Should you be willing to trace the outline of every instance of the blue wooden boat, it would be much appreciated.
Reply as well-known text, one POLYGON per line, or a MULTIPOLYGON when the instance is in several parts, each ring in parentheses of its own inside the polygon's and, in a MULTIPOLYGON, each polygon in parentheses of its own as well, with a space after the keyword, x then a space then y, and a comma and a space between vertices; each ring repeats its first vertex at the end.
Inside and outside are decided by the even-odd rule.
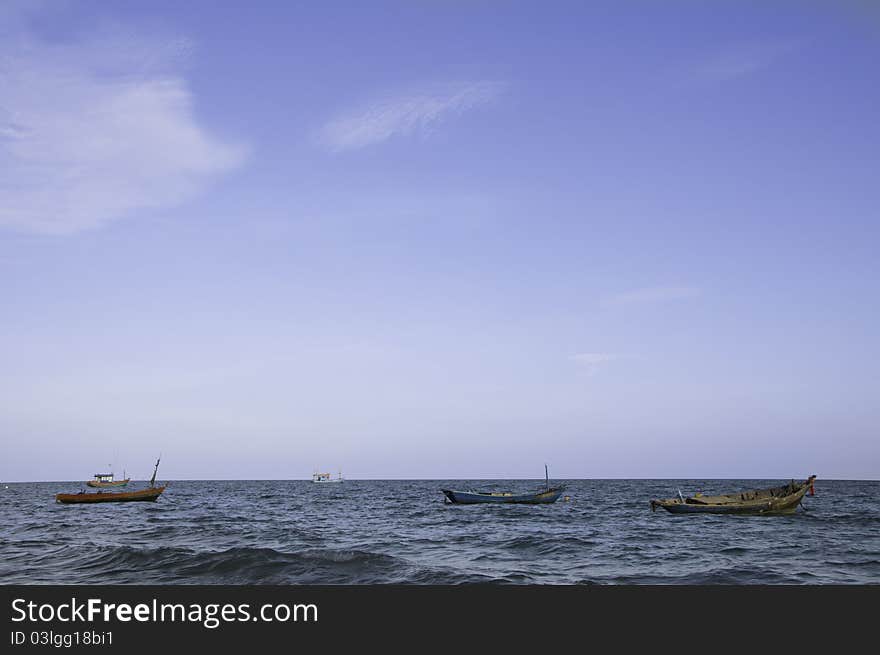
POLYGON ((564 485, 550 486, 549 477, 545 464, 545 471, 546 487, 535 492, 525 493, 515 493, 507 491, 467 491, 440 489, 446 497, 446 502, 454 504, 472 504, 495 503, 520 504, 547 504, 556 502, 562 494, 565 489, 564 485))

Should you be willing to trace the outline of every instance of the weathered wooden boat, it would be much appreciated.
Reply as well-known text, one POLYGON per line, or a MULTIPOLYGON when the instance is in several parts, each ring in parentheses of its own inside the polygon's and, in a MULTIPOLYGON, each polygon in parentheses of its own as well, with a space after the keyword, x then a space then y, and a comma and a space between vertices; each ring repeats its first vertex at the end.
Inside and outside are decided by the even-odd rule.
POLYGON ((130 478, 125 477, 123 480, 114 480, 114 473, 96 473, 92 480, 87 481, 86 483, 89 487, 98 488, 125 487, 130 482, 130 478))
POLYGON ((556 502, 564 490, 562 486, 538 492, 517 494, 510 492, 492 492, 464 491, 441 489, 450 503, 459 504, 498 503, 527 504, 547 504, 556 502))
POLYGON ((84 491, 74 494, 66 494, 60 493, 56 495, 56 502, 65 504, 84 503, 121 502, 146 501, 155 501, 164 491, 166 486, 152 487, 135 491, 112 492, 98 491, 93 493, 89 493, 84 491))
POLYGON ((544 489, 535 492, 525 493, 515 493, 507 491, 465 491, 441 489, 446 498, 446 502, 454 504, 508 503, 513 504, 547 504, 556 502, 565 489, 564 485, 550 486, 549 477, 546 465, 545 466, 545 476, 546 484, 544 489))
POLYGON ((168 485, 156 486, 155 481, 157 471, 160 460, 157 460, 149 487, 144 489, 133 491, 114 492, 99 490, 93 493, 88 493, 84 491, 74 494, 58 493, 55 497, 57 503, 70 504, 118 502, 156 501, 168 485))
POLYGON ((690 514, 695 513, 778 515, 777 514, 793 514, 808 491, 812 493, 815 474, 801 482, 792 481, 787 484, 775 487, 711 496, 697 494, 685 498, 680 491, 677 498, 649 501, 652 511, 660 507, 672 513, 690 514))

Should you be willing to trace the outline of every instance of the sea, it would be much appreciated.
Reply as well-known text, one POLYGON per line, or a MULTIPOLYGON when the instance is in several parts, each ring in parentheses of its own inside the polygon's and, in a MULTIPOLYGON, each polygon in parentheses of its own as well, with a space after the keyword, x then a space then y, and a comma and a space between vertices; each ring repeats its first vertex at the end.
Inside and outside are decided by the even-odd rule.
MULTIPOLYGON (((820 480, 794 516, 671 515, 662 509, 652 512, 648 500, 684 494, 733 491, 778 485, 781 480, 568 480, 565 498, 552 505, 446 505, 440 488, 534 490, 544 482, 535 480, 504 481, 348 480, 340 484, 315 484, 310 481, 172 481, 157 502, 69 505, 55 504, 54 494, 79 492, 80 482, 0 483, 0 583, 5 584, 556 584, 880 584, 880 481, 820 480)), ((146 483, 131 482, 127 490, 145 487, 146 483)))

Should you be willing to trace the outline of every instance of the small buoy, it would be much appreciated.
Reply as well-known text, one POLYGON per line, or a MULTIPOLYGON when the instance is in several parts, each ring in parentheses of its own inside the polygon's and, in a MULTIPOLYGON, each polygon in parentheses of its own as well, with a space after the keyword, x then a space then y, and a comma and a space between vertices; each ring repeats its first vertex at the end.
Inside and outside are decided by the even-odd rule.
POLYGON ((567 495, 563 497, 564 502, 569 502, 571 498, 569 498, 571 497, 567 495))

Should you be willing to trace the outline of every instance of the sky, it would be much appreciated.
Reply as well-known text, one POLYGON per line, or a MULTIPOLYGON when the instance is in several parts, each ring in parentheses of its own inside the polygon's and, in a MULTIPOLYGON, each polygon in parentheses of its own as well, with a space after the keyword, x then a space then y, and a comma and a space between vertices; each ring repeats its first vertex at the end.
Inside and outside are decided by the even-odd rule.
POLYGON ((107 467, 144 479, 161 453, 160 479, 297 479, 320 468, 355 478, 539 478, 546 462, 557 478, 880 478, 880 78, 880 6, 867 2, 415 2, 10 2, 0 11, 0 480, 82 480, 107 467))

